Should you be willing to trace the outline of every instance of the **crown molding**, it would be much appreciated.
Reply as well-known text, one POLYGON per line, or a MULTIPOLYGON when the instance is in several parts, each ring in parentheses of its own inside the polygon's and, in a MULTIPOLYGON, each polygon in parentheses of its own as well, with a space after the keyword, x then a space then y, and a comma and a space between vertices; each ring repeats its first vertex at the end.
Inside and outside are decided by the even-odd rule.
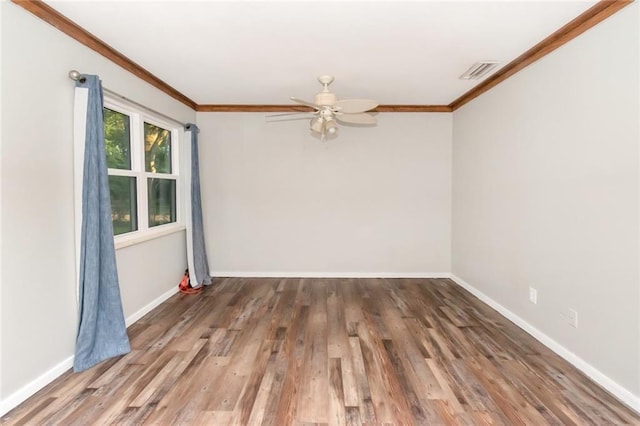
POLYGON ((521 70, 545 56, 576 37, 604 20, 626 6, 630 4, 635 0, 601 0, 593 6, 530 49, 499 70, 482 82, 452 102, 449 107, 454 111, 507 79, 521 70))
POLYGON ((196 102, 192 100, 136 63, 81 27, 40 0, 12 0, 12 2, 28 11, 84 45, 105 57, 114 63, 184 104, 192 109, 196 109, 196 102))
MULTIPOLYGON (((199 112, 311 112, 314 110, 308 107, 295 105, 276 105, 232 104, 206 104, 202 105, 197 105, 195 109, 199 112)), ((452 112, 451 107, 447 105, 380 105, 377 107, 369 112, 452 112)))
POLYGON ((446 105, 380 105, 371 111, 375 112, 452 112, 450 106, 446 105))
POLYGON ((256 104, 204 104, 196 106, 196 112, 311 112, 314 110, 309 107, 297 105, 283 105, 285 104, 278 105, 256 104))

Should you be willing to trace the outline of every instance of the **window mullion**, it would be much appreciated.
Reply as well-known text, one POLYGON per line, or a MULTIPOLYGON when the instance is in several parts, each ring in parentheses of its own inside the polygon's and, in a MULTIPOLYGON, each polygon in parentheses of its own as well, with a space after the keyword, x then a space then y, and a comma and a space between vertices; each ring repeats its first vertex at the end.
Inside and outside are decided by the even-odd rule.
POLYGON ((140 229, 145 231, 149 229, 148 220, 147 191, 147 182, 145 174, 144 153, 145 148, 144 141, 143 120, 140 114, 135 114, 135 119, 134 126, 135 130, 134 141, 135 149, 133 149, 135 157, 135 169, 137 177, 137 182, 138 192, 137 196, 138 210, 138 224, 140 229))
POLYGON ((172 131, 172 142, 173 144, 171 150, 172 176, 175 176, 176 186, 176 197, 175 201, 176 205, 176 221, 181 224, 182 220, 182 210, 181 195, 182 191, 180 190, 181 180, 177 177, 182 173, 180 161, 182 157, 181 153, 182 149, 181 142, 177 129, 172 131))
POLYGON ((137 177, 137 173, 133 171, 124 169, 113 169, 109 168, 107 173, 111 176, 122 176, 133 177, 137 177))
POLYGON ((141 227, 145 230, 149 230, 148 215, 148 186, 146 177, 144 175, 140 175, 138 182, 139 192, 138 197, 139 207, 138 214, 141 227))
POLYGON ((146 178, 152 178, 165 179, 178 180, 180 176, 172 174, 157 173, 149 172, 145 172, 144 174, 146 178))
POLYGON ((180 157, 179 152, 181 151, 180 140, 177 130, 173 130, 172 133, 171 161, 172 165, 172 174, 177 175, 181 174, 179 160, 180 157))

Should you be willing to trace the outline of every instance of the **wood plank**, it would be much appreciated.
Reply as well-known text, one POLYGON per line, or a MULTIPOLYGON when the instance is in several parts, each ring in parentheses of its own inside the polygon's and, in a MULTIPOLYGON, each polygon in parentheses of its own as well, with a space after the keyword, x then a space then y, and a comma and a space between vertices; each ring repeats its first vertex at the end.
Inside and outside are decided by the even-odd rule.
POLYGON ((467 358, 465 364, 483 384, 487 393, 504 414, 511 424, 519 424, 523 425, 536 424, 545 424, 546 420, 518 391, 503 379, 497 369, 489 362, 482 362, 483 358, 476 359, 472 358, 467 358))
POLYGON ((371 321, 365 320, 366 324, 359 324, 358 333, 362 355, 367 374, 371 398, 378 421, 382 423, 390 423, 413 424, 410 407, 400 385, 398 377, 393 374, 392 363, 384 349, 383 340, 372 331, 375 326, 371 321))
MULTIPOLYGON (((275 409, 270 416, 273 420, 272 424, 292 424, 296 418, 298 395, 299 390, 302 385, 299 380, 299 372, 304 350, 304 339, 309 313, 309 307, 305 305, 298 305, 293 317, 291 326, 288 335, 284 338, 283 351, 287 356, 286 364, 280 363, 287 370, 283 371, 284 377, 275 409)), ((301 285, 297 289, 302 290, 301 285)))
MULTIPOLYGON (((262 424, 267 410, 267 406, 269 401, 276 374, 276 369, 277 353, 271 353, 267 365, 265 365, 265 371, 254 398, 252 405, 247 404, 240 409, 250 409, 249 417, 245 422, 245 424, 262 424)), ((242 416, 240 416, 238 420, 242 420, 242 416)))
POLYGON ((358 393, 359 399, 357 405, 359 408, 361 421, 366 424, 374 424, 377 420, 372 400, 368 375, 365 366, 359 337, 350 337, 349 340, 353 365, 356 377, 356 381, 358 385, 358 393))
POLYGON ((344 425, 346 422, 346 418, 344 396, 342 381, 341 361, 340 358, 329 358, 329 399, 328 424, 344 425))
POLYGON ((298 421, 314 423, 328 423, 329 398, 327 332, 327 291, 326 280, 316 280, 308 283, 311 295, 308 321, 306 325, 304 357, 300 369, 300 379, 307 385, 300 388, 298 403, 298 421))

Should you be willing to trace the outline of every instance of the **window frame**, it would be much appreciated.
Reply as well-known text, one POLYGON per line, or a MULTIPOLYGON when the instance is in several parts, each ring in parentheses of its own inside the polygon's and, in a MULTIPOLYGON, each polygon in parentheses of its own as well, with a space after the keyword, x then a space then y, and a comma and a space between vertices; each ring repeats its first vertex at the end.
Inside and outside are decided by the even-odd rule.
POLYGON ((137 230, 128 232, 114 236, 115 249, 118 249, 174 233, 185 229, 183 205, 184 189, 184 174, 181 165, 183 156, 182 141, 185 131, 176 123, 172 123, 165 119, 120 99, 109 96, 105 92, 103 107, 128 116, 130 120, 130 147, 131 169, 116 169, 108 168, 108 175, 134 177, 136 181, 136 196, 137 230), (176 191, 175 209, 176 221, 160 225, 149 227, 148 184, 148 178, 154 178, 174 180, 176 191), (168 130, 171 136, 171 173, 161 173, 147 172, 145 165, 144 132, 144 122, 168 130))

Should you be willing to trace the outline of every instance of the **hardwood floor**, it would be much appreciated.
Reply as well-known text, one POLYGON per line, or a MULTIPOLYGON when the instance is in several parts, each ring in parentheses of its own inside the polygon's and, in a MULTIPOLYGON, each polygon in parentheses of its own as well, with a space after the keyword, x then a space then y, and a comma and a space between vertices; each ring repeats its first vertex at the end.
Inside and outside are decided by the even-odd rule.
POLYGON ((267 425, 312 424, 477 425, 488 424, 511 425, 601 425, 640 424, 640 417, 506 319, 447 279, 227 279, 220 279, 198 296, 176 295, 129 328, 133 352, 78 374, 68 372, 1 419, 3 424, 104 424, 267 425))

